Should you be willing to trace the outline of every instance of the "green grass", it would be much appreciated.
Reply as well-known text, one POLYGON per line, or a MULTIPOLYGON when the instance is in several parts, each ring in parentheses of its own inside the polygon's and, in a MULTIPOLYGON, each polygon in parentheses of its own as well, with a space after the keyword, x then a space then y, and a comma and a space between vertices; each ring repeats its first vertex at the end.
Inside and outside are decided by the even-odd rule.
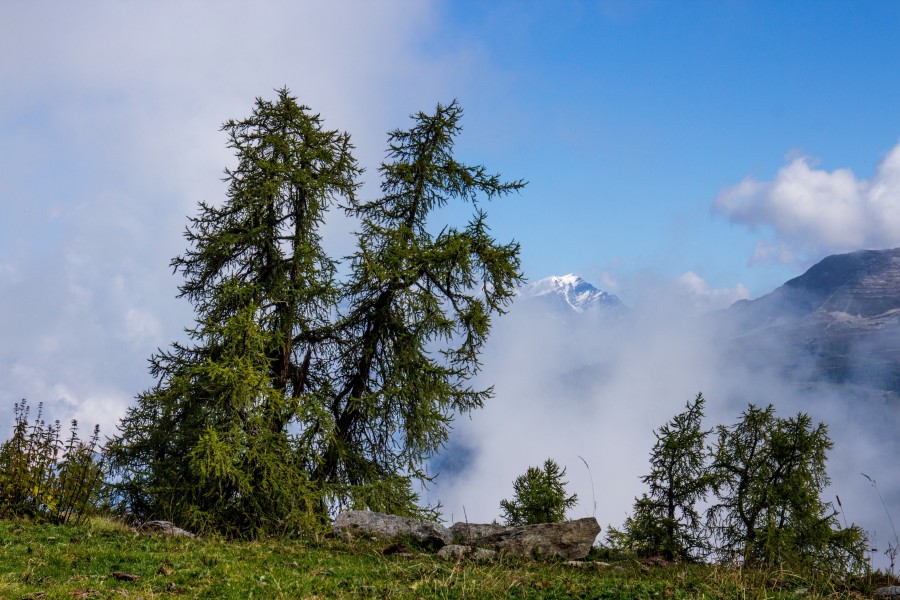
POLYGON ((504 559, 492 563, 446 562, 429 555, 382 555, 383 543, 348 544, 335 540, 276 539, 254 542, 177 538, 137 533, 114 522, 97 519, 80 526, 54 526, 21 521, 0 521, 0 598, 247 598, 560 598, 745 598, 752 599, 870 597, 877 583, 874 578, 849 584, 791 574, 733 570, 697 565, 646 569, 633 560, 620 560, 607 567, 574 568, 559 563, 504 559), (135 581, 120 580, 113 575, 118 572, 139 576, 135 581))

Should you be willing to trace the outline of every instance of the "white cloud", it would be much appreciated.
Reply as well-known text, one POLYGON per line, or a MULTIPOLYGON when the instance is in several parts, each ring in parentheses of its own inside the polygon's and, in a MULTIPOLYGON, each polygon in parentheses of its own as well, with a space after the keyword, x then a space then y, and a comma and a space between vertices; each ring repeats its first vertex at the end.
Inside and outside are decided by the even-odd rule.
MULTIPOLYGON (((648 457, 655 440, 653 432, 679 412, 701 390, 707 401, 705 427, 734 423, 749 402, 764 406, 773 402, 779 416, 787 417, 802 411, 827 425, 834 447, 829 454, 828 470, 834 482, 824 495, 826 501, 840 495, 848 512, 847 519, 884 538, 890 531, 882 505, 858 474, 868 468, 875 468, 888 506, 893 512, 900 502, 897 465, 882 458, 897 454, 897 437, 891 435, 900 420, 892 405, 879 399, 848 398, 852 391, 836 386, 796 385, 770 370, 742 366, 727 349, 715 319, 697 318, 671 295, 678 286, 658 281, 657 302, 647 302, 630 310, 625 318, 611 321, 587 312, 567 324, 518 305, 498 321, 485 353, 485 385, 494 385, 496 396, 471 418, 456 419, 449 449, 437 463, 437 481, 422 497, 427 501, 442 502, 445 520, 485 522, 500 518, 499 501, 511 497, 514 478, 550 457, 567 469, 568 491, 577 493, 580 502, 568 514, 573 518, 595 515, 606 533, 608 525, 621 526, 636 497, 647 490, 639 478, 648 472, 648 457), (453 453, 465 458, 463 468, 454 463, 453 453)), ((693 296, 714 295, 716 291, 693 273, 686 273, 679 281, 693 296)), ((778 351, 791 352, 791 361, 800 359, 792 351, 775 346, 767 357, 779 365, 778 351)), ((742 294, 740 285, 721 296, 742 294)))
POLYGON ((739 283, 734 288, 710 288, 709 284, 694 272, 690 271, 679 276, 676 281, 681 290, 689 295, 694 305, 701 309, 708 310, 714 310, 726 308, 738 300, 750 298, 749 290, 743 284, 739 283))
POLYGON ((771 229, 775 240, 760 242, 752 260, 757 261, 800 262, 814 260, 831 253, 900 246, 900 143, 881 161, 872 179, 858 179, 850 169, 837 169, 831 172, 816 167, 814 161, 807 157, 794 157, 769 181, 760 181, 750 177, 721 191, 715 201, 713 211, 733 222, 745 225, 753 230, 763 227, 771 229))
MULTIPOLYGON (((164 0, 150 4, 86 0, 77 4, 0 3, 0 148, 0 332, 0 399, 45 401, 49 418, 65 420, 78 413, 86 424, 102 421, 105 434, 135 395, 150 385, 146 359, 193 323, 190 305, 176 298, 179 276, 172 276, 168 261, 185 250, 182 232, 198 201, 218 202, 223 196, 222 170, 233 161, 219 127, 223 121, 248 115, 257 96, 272 98, 274 89, 285 86, 324 118, 325 126, 350 131, 369 180, 375 180, 388 130, 405 125, 408 114, 465 92, 468 70, 484 66, 468 49, 446 45, 426 55, 418 50, 439 25, 437 4, 407 0, 373 3, 362 0, 321 3, 279 1, 187 3, 164 0)), ((348 223, 334 210, 324 233, 334 255, 348 254, 348 223)), ((0 410, 0 440, 12 419, 12 412, 0 410)))

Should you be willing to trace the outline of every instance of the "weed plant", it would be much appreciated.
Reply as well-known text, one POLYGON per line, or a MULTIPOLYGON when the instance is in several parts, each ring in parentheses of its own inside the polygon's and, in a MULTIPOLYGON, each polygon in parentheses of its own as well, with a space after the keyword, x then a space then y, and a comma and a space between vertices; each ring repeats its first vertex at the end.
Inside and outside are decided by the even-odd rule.
POLYGON ((78 421, 72 420, 67 439, 61 437, 61 426, 58 420, 48 424, 43 418, 43 406, 39 403, 34 422, 29 422, 30 408, 24 399, 14 405, 14 423, 12 436, 0 446, 0 518, 23 517, 47 520, 57 524, 80 523, 97 504, 103 483, 102 450, 99 443, 99 426, 95 427, 89 439, 85 442, 78 437, 78 421))

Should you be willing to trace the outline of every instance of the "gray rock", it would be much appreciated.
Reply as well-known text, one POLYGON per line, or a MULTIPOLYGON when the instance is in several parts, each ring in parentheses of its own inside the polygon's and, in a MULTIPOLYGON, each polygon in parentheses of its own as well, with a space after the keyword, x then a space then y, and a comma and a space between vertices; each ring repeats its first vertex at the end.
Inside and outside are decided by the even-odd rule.
POLYGON ((593 564, 590 562, 581 561, 573 560, 569 560, 571 561, 566 561, 562 564, 565 566, 577 568, 585 568, 593 564))
POLYGON ((598 561, 586 561, 572 560, 562 563, 566 566, 577 568, 582 568, 593 567, 599 569, 604 569, 613 566, 609 563, 598 561))
POLYGON ((496 558, 497 552, 486 548, 475 548, 471 558, 476 561, 488 562, 496 558))
POLYGON ((584 558, 588 553, 600 531, 600 527, 595 518, 589 517, 568 522, 510 527, 496 533, 484 536, 473 543, 477 546, 524 557, 556 557, 566 560, 576 560, 584 558))
POLYGON ((192 538, 196 537, 195 534, 181 528, 175 526, 170 521, 156 520, 152 520, 146 522, 141 525, 140 529, 144 531, 159 533, 166 535, 187 537, 192 538))
POLYGON ((474 548, 470 546, 452 544, 442 547, 437 553, 437 557, 447 560, 457 560, 465 558, 471 558, 472 560, 484 562, 493 560, 496 556, 496 552, 485 548, 474 548))
POLYGON ((437 553, 437 557, 445 560, 460 559, 472 553, 472 548, 468 546, 456 544, 451 544, 440 548, 437 553))
POLYGON ((402 517, 369 511, 348 510, 340 513, 336 518, 333 524, 333 530, 336 535, 345 539, 351 539, 355 537, 369 537, 397 541, 410 541, 419 545, 434 548, 440 548, 452 542, 450 532, 440 524, 433 522, 402 517))
POLYGON ((459 522, 454 524, 449 528, 453 541, 466 544, 471 544, 484 537, 502 532, 511 528, 497 524, 479 524, 459 522))
POLYGON ((878 588, 875 593, 875 598, 900 598, 900 586, 890 586, 886 587, 878 588))

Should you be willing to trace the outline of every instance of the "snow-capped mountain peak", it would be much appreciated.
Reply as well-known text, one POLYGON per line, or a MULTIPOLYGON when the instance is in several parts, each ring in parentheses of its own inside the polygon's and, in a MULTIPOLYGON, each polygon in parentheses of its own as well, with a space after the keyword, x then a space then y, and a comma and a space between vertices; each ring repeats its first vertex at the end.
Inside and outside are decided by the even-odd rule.
POLYGON ((622 303, 616 296, 598 289, 574 273, 561 276, 552 276, 537 281, 527 286, 521 290, 521 296, 525 298, 539 298, 564 304, 576 312, 580 313, 594 306, 621 307, 622 303))

